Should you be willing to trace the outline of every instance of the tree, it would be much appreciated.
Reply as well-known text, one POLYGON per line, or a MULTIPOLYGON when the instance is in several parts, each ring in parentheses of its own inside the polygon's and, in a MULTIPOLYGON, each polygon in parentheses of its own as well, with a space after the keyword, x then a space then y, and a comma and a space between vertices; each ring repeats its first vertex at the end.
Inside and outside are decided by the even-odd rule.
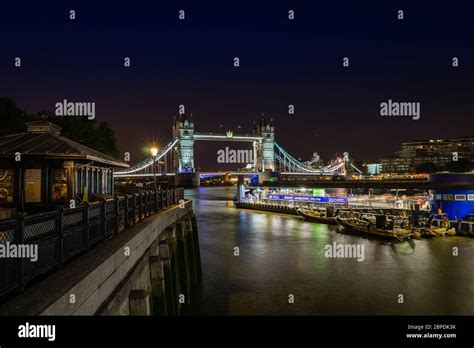
POLYGON ((58 117, 49 112, 41 112, 36 115, 36 119, 45 119, 60 126, 62 128, 61 135, 84 145, 108 155, 117 158, 119 153, 117 147, 117 140, 114 131, 109 126, 107 122, 101 122, 98 127, 95 127, 96 121, 81 117, 58 117))
POLYGON ((1 125, 0 132, 0 136, 3 135, 19 133, 23 132, 25 129, 25 123, 28 119, 27 113, 18 107, 14 101, 8 98, 0 97, 0 119, 1 125))
POLYGON ((61 135, 74 141, 103 153, 117 158, 119 153, 117 147, 117 140, 114 132, 106 122, 102 122, 96 128, 96 121, 81 117, 59 117, 50 111, 44 111, 38 112, 34 115, 29 115, 24 111, 18 107, 14 101, 8 98, 0 98, 0 118, 2 126, 0 135, 19 133, 25 131, 25 123, 29 121, 45 119, 61 127, 61 135))
POLYGON ((98 128, 95 129, 96 137, 98 143, 96 149, 102 152, 110 155, 114 157, 118 158, 119 154, 117 147, 117 140, 114 132, 109 126, 107 122, 101 122, 98 128))

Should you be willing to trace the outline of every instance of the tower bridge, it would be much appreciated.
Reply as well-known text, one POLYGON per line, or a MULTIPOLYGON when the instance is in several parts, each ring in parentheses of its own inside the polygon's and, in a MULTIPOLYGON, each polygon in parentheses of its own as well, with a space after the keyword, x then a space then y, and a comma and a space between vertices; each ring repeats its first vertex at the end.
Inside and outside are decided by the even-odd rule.
MULTIPOLYGON (((314 168, 298 160, 275 141, 275 129, 272 120, 268 120, 263 114, 254 128, 252 134, 234 134, 231 130, 224 133, 202 132, 195 132, 195 125, 192 117, 183 114, 175 117, 172 132, 172 141, 162 148, 156 156, 151 156, 133 165, 126 169, 115 172, 114 177, 123 178, 152 177, 158 173, 162 174, 180 176, 189 176, 197 173, 194 152, 194 142, 199 141, 223 141, 252 143, 253 163, 249 163, 245 171, 232 172, 231 175, 252 175, 271 172, 282 172, 287 174, 328 175, 345 175, 350 164, 347 152, 342 160, 338 161, 319 169, 314 168)), ((201 172, 200 174, 206 176, 219 174, 201 172)))

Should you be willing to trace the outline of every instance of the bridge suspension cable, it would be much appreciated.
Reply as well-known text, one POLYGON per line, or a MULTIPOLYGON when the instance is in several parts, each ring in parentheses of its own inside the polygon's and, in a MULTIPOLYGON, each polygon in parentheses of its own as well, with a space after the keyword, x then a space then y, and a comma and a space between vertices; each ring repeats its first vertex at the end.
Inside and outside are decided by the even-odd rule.
POLYGON ((351 163, 352 164, 350 164, 352 168, 356 170, 359 174, 360 174, 364 173, 355 166, 351 163))
POLYGON ((324 167, 320 169, 316 169, 309 166, 299 161, 292 156, 279 145, 275 141, 275 159, 279 162, 280 166, 280 171, 296 172, 307 173, 311 173, 315 174, 324 175, 332 174, 337 171, 344 167, 344 162, 329 165, 324 167), (282 168, 285 170, 281 170, 282 168))
POLYGON ((165 156, 168 152, 172 150, 174 146, 178 143, 179 139, 176 139, 167 145, 159 152, 155 158, 149 157, 143 160, 124 170, 118 171, 113 174, 117 177, 124 176, 142 171, 145 173, 148 171, 155 161, 158 161, 165 156))
MULTIPOLYGON (((279 165, 279 170, 282 172, 307 173, 317 175, 331 175, 339 171, 344 170, 345 162, 339 162, 331 164, 319 169, 316 169, 296 159, 285 150, 281 146, 275 142, 274 145, 274 156, 279 165)), ((162 159, 164 160, 165 168, 165 172, 167 172, 167 158, 173 159, 173 155, 172 150, 178 143, 180 139, 176 138, 162 149, 155 158, 149 157, 133 165, 129 168, 115 172, 114 177, 141 176, 150 176, 153 172, 153 163, 162 159), (166 155, 171 151, 170 157, 166 155)), ((353 168, 360 172, 358 169, 351 164, 353 168)))

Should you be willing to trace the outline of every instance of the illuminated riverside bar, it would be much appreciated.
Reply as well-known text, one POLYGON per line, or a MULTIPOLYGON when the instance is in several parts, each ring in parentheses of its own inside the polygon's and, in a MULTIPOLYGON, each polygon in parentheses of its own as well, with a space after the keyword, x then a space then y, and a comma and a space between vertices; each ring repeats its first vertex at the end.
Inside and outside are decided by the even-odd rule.
POLYGON ((332 192, 328 192, 324 189, 316 188, 312 189, 300 188, 264 188, 258 187, 256 188, 252 188, 246 192, 246 196, 245 199, 250 201, 254 200, 269 203, 274 203, 291 206, 297 204, 301 206, 315 207, 323 205, 335 205, 340 206, 347 205, 348 199, 347 199, 345 190, 331 190, 332 192))
POLYGON ((340 208, 348 207, 355 208, 399 209, 430 211, 431 207, 428 193, 423 190, 408 196, 395 190, 395 193, 388 190, 382 190, 375 194, 373 189, 365 190, 359 190, 353 194, 351 190, 343 188, 316 188, 294 187, 277 187, 251 186, 246 189, 241 201, 275 204, 286 206, 315 208, 329 206, 340 208))

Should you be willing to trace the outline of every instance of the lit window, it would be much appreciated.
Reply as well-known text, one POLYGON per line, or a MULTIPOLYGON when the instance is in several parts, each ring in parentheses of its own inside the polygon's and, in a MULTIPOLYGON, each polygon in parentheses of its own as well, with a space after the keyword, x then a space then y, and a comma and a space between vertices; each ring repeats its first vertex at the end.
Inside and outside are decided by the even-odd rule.
POLYGON ((443 200, 448 201, 453 201, 453 195, 451 194, 444 194, 443 196, 443 200))

